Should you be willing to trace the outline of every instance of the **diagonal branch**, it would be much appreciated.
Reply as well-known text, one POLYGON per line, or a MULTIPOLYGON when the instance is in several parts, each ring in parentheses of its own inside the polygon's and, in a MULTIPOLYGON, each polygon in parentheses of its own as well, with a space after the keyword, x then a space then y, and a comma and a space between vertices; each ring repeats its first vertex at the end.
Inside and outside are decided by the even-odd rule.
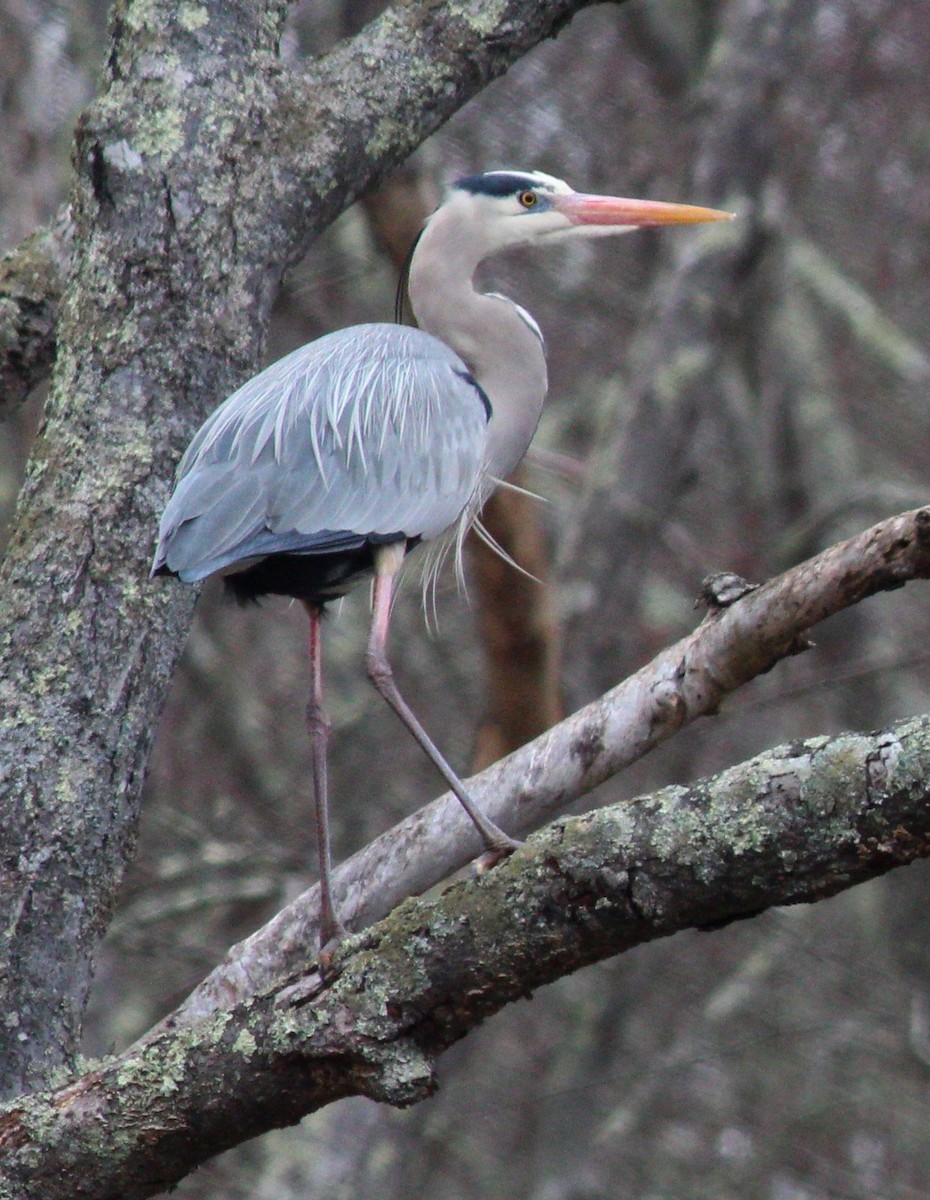
POLYGON ((156 1036, 56 1091, 21 1100, 0 1113, 2 1176, 22 1200, 136 1200, 168 1187, 209 1156, 275 1126, 292 1123, 333 1100, 356 1094, 404 1107, 432 1094, 436 1057, 493 1013, 545 983, 634 946, 688 928, 712 928, 776 905, 812 902, 930 854, 930 716, 901 722, 879 735, 819 738, 768 752, 707 782, 678 787, 553 824, 507 861, 477 880, 452 886, 437 901, 411 901, 340 951, 341 977, 325 988, 317 975, 300 972, 229 1010, 208 1015, 189 1027, 165 1026, 156 1036))
MULTIPOLYGON (((910 580, 930 578, 930 510, 918 509, 889 519, 829 549, 744 595, 729 607, 713 610, 693 633, 667 649, 631 677, 548 732, 469 781, 470 792, 494 821, 514 833, 537 828, 597 785, 639 759, 691 721, 716 712, 726 695, 807 646, 806 634, 815 624, 875 593, 900 587, 910 580)), ((480 854, 480 845, 454 799, 444 795, 393 828, 341 865, 334 880, 341 916, 356 930, 382 917, 408 896, 423 893, 480 854)), ((241 1002, 273 985, 274 980, 297 970, 317 941, 318 897, 314 886, 248 939, 232 948, 228 956, 168 1019, 172 1025, 194 1021, 234 1001, 241 1002)))

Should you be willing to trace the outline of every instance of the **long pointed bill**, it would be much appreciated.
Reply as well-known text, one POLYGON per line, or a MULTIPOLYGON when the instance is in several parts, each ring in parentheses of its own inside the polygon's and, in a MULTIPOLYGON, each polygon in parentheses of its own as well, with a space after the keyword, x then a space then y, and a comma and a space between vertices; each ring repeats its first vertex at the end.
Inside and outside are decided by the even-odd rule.
POLYGON ((704 223, 733 219, 734 213, 695 206, 646 200, 629 199, 577 193, 552 197, 552 205, 569 219, 572 225, 634 228, 704 223))

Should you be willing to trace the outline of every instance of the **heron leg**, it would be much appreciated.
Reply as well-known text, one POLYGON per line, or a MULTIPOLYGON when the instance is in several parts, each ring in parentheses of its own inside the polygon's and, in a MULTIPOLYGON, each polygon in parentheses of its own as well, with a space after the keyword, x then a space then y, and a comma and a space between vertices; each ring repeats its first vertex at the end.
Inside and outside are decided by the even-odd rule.
POLYGON ((331 853, 328 800, 327 752, 331 726, 323 707, 322 642, 321 636, 322 612, 319 606, 307 603, 306 608, 310 622, 309 639, 309 651, 311 682, 311 693, 306 712, 308 733, 311 741, 315 804, 315 823, 319 859, 321 919, 320 924, 321 959, 328 949, 344 935, 345 930, 337 918, 332 898, 331 877, 331 853))
POLYGON ((462 805, 475 826, 494 861, 518 848, 520 844, 482 814, 471 799, 458 776, 430 738, 397 687, 387 655, 387 640, 394 579, 404 556, 404 549, 396 543, 378 548, 375 554, 375 571, 371 627, 365 661, 367 674, 378 692, 394 711, 427 755, 462 805))

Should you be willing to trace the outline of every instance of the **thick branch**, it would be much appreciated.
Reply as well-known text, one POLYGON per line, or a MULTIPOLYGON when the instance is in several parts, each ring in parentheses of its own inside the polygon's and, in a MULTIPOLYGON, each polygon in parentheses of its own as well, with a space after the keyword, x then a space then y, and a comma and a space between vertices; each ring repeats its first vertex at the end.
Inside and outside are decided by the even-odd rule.
POLYGON ((170 1028, 58 1091, 12 1104, 0 1118, 4 1176, 22 1200, 133 1200, 159 1191, 220 1150, 351 1094, 407 1106, 433 1092, 435 1057, 493 1013, 545 983, 635 945, 688 928, 709 928, 778 905, 815 901, 930 853, 930 717, 907 720, 878 735, 820 738, 778 749, 690 788, 678 787, 551 826, 506 862, 475 881, 455 885, 435 902, 411 901, 340 952, 341 976, 328 988, 312 973, 277 982, 253 1001, 203 1019, 189 1029, 170 1028))
MULTIPOLYGON (((930 578, 930 510, 920 509, 889 519, 782 574, 728 607, 714 610, 692 634, 673 645, 617 687, 469 782, 470 793, 495 822, 514 833, 536 828, 603 781, 639 759, 691 721, 716 712, 726 695, 807 645, 805 632, 827 617, 879 591, 899 588, 909 580, 930 578)), ((355 930, 381 918, 406 897, 423 893, 480 854, 480 844, 455 799, 446 794, 411 816, 341 865, 334 880, 341 915, 355 930)), ((194 1021, 234 1000, 241 1001, 268 988, 276 977, 297 969, 317 939, 318 895, 314 886, 232 951, 169 1019, 173 1024, 194 1021)))

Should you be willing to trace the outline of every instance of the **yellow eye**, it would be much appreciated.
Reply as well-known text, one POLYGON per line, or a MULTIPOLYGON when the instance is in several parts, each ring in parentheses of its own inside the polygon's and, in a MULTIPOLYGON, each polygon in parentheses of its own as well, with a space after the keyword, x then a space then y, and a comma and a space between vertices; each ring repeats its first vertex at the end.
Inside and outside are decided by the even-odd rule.
POLYGON ((519 195, 519 203, 525 208, 530 208, 537 204, 537 195, 532 191, 525 191, 519 195))

